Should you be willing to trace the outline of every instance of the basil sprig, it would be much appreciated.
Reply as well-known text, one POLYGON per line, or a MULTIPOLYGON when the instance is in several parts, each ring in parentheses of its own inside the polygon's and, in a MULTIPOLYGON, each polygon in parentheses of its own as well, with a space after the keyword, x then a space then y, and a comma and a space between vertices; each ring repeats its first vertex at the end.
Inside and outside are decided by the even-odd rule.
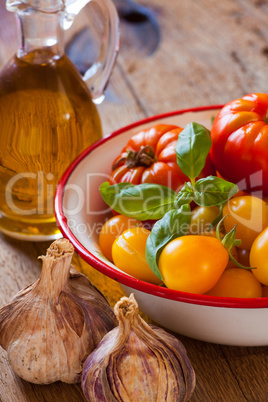
POLYGON ((221 178, 213 176, 208 176, 205 178, 200 179, 192 185, 190 182, 186 183, 177 196, 175 202, 175 206, 178 207, 181 205, 194 201, 197 205, 202 206, 214 206, 221 205, 226 202, 231 197, 238 192, 238 187, 232 183, 225 180, 221 178))
POLYGON ((220 206, 226 202, 239 190, 236 185, 221 178, 213 176, 210 176, 196 180, 204 168, 209 151, 212 143, 209 130, 197 123, 189 123, 180 134, 175 149, 177 157, 177 162, 182 171, 191 181, 186 183, 177 196, 175 202, 175 207, 179 207, 192 201, 193 201, 200 206, 220 206))

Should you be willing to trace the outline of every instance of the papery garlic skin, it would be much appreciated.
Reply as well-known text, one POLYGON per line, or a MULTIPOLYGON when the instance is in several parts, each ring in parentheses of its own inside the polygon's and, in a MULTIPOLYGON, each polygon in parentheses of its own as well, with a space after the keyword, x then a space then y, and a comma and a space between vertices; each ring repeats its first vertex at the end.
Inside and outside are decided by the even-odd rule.
POLYGON ((115 328, 106 335, 95 350, 86 360, 84 366, 81 385, 85 396, 88 401, 101 402, 112 402, 116 401, 133 402, 173 402, 188 401, 195 389, 195 374, 184 347, 176 337, 157 327, 148 325, 138 314, 138 306, 132 294, 129 298, 122 298, 114 308, 119 321, 119 327, 115 328))
POLYGON ((80 381, 84 360, 93 351, 105 334, 118 324, 112 309, 104 297, 90 282, 86 277, 78 272, 70 265, 74 249, 67 239, 61 239, 53 243, 48 250, 46 256, 42 256, 43 264, 41 276, 36 282, 20 292, 5 306, 0 311, 0 345, 6 350, 10 364, 15 373, 27 381, 39 384, 46 384, 58 381, 73 383, 80 381))

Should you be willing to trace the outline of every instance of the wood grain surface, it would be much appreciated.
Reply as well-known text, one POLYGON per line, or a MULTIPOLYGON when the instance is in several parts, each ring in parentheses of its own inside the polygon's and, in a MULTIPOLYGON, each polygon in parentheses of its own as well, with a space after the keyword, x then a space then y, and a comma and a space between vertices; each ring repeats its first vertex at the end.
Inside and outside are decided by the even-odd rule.
MULTIPOLYGON (((99 108, 105 135, 123 126, 142 118, 178 109, 215 104, 222 104, 251 92, 268 92, 268 2, 264 0, 226 0, 221 2, 213 0, 139 0, 139 4, 151 10, 151 20, 138 18, 137 14, 121 16, 121 49, 106 94, 106 98, 99 108), (155 49, 151 51, 154 39, 149 37, 156 28, 150 25, 156 20, 158 25, 160 41, 155 49), (143 40, 140 32, 146 32, 143 40)), ((268 402, 268 347, 242 348, 210 344, 179 336, 186 348, 196 372, 197 385, 190 402, 268 402)), ((39 277, 41 267, 37 257, 45 252, 50 243, 36 243, 16 241, 0 235, 0 307, 6 303, 15 293, 39 277)), ((46 386, 33 385, 22 380, 13 373, 7 360, 6 352, 0 348, 0 401, 5 402, 37 402, 41 401, 80 402, 84 400, 80 385, 70 385, 59 383, 46 386)), ((0 0, 0 66, 16 51, 17 43, 15 16, 5 11, 4 0, 0 0)), ((87 274, 96 285, 101 289, 112 305, 123 294, 119 285, 86 265, 79 257, 75 256, 74 261, 78 268, 87 274)), ((79 21, 68 35, 68 41, 79 29, 79 21)), ((85 15, 81 15, 81 20, 85 21, 85 15)))

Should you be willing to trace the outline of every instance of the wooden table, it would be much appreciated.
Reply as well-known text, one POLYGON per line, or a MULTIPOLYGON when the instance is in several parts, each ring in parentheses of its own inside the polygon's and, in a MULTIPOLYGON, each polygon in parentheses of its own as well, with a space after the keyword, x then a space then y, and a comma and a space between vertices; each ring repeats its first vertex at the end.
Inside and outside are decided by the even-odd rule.
MULTIPOLYGON (((105 134, 137 120, 149 116, 178 109, 211 104, 221 104, 240 97, 251 92, 268 92, 268 30, 267 26, 268 2, 261 0, 227 0, 220 2, 212 0, 139 0, 140 4, 150 7, 160 27, 160 41, 157 47, 153 49, 156 44, 153 37, 147 42, 139 36, 139 29, 144 29, 144 18, 138 18, 137 14, 126 15, 121 19, 122 29, 121 50, 107 90, 106 99, 99 107, 105 134)), ((268 402, 268 347, 234 347, 210 344, 179 336, 186 348, 196 372, 197 384, 191 401, 218 402, 268 402)), ((36 260, 40 254, 44 254, 49 243, 19 242, 0 235, 0 307, 19 290, 38 278, 40 274, 40 263, 36 260)), ((69 385, 58 383, 47 386, 32 385, 18 378, 9 367, 5 351, 0 348, 0 400, 4 402, 66 401, 71 402, 84 401, 80 385, 69 385)), ((16 35, 13 15, 5 12, 3 4, 5 0, 1 0, 0 17, 0 64, 4 63, 16 50, 16 35)), ((75 261, 79 269, 87 273, 91 279, 104 293, 112 305, 122 294, 119 285, 90 268, 77 255, 75 261)))

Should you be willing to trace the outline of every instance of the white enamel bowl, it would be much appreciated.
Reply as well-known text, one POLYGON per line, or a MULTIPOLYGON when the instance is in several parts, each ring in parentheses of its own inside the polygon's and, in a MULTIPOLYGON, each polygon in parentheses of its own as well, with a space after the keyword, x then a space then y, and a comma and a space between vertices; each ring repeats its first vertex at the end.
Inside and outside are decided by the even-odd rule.
POLYGON ((107 180, 113 161, 131 136, 140 130, 150 127, 158 123, 175 124, 182 127, 191 122, 198 122, 210 129, 212 119, 216 115, 221 106, 213 106, 179 111, 146 119, 121 129, 98 142, 82 153, 71 165, 65 173, 58 186, 55 201, 55 211, 58 224, 63 235, 71 241, 77 251, 86 262, 109 277, 118 281, 127 295, 133 292, 142 311, 153 320, 168 329, 183 335, 204 341, 228 345, 247 346, 253 346, 268 345, 268 298, 241 299, 216 297, 179 292, 143 282, 122 272, 102 255, 98 242, 98 235, 101 227, 109 215, 109 210, 103 201, 98 190, 101 183, 107 180))

